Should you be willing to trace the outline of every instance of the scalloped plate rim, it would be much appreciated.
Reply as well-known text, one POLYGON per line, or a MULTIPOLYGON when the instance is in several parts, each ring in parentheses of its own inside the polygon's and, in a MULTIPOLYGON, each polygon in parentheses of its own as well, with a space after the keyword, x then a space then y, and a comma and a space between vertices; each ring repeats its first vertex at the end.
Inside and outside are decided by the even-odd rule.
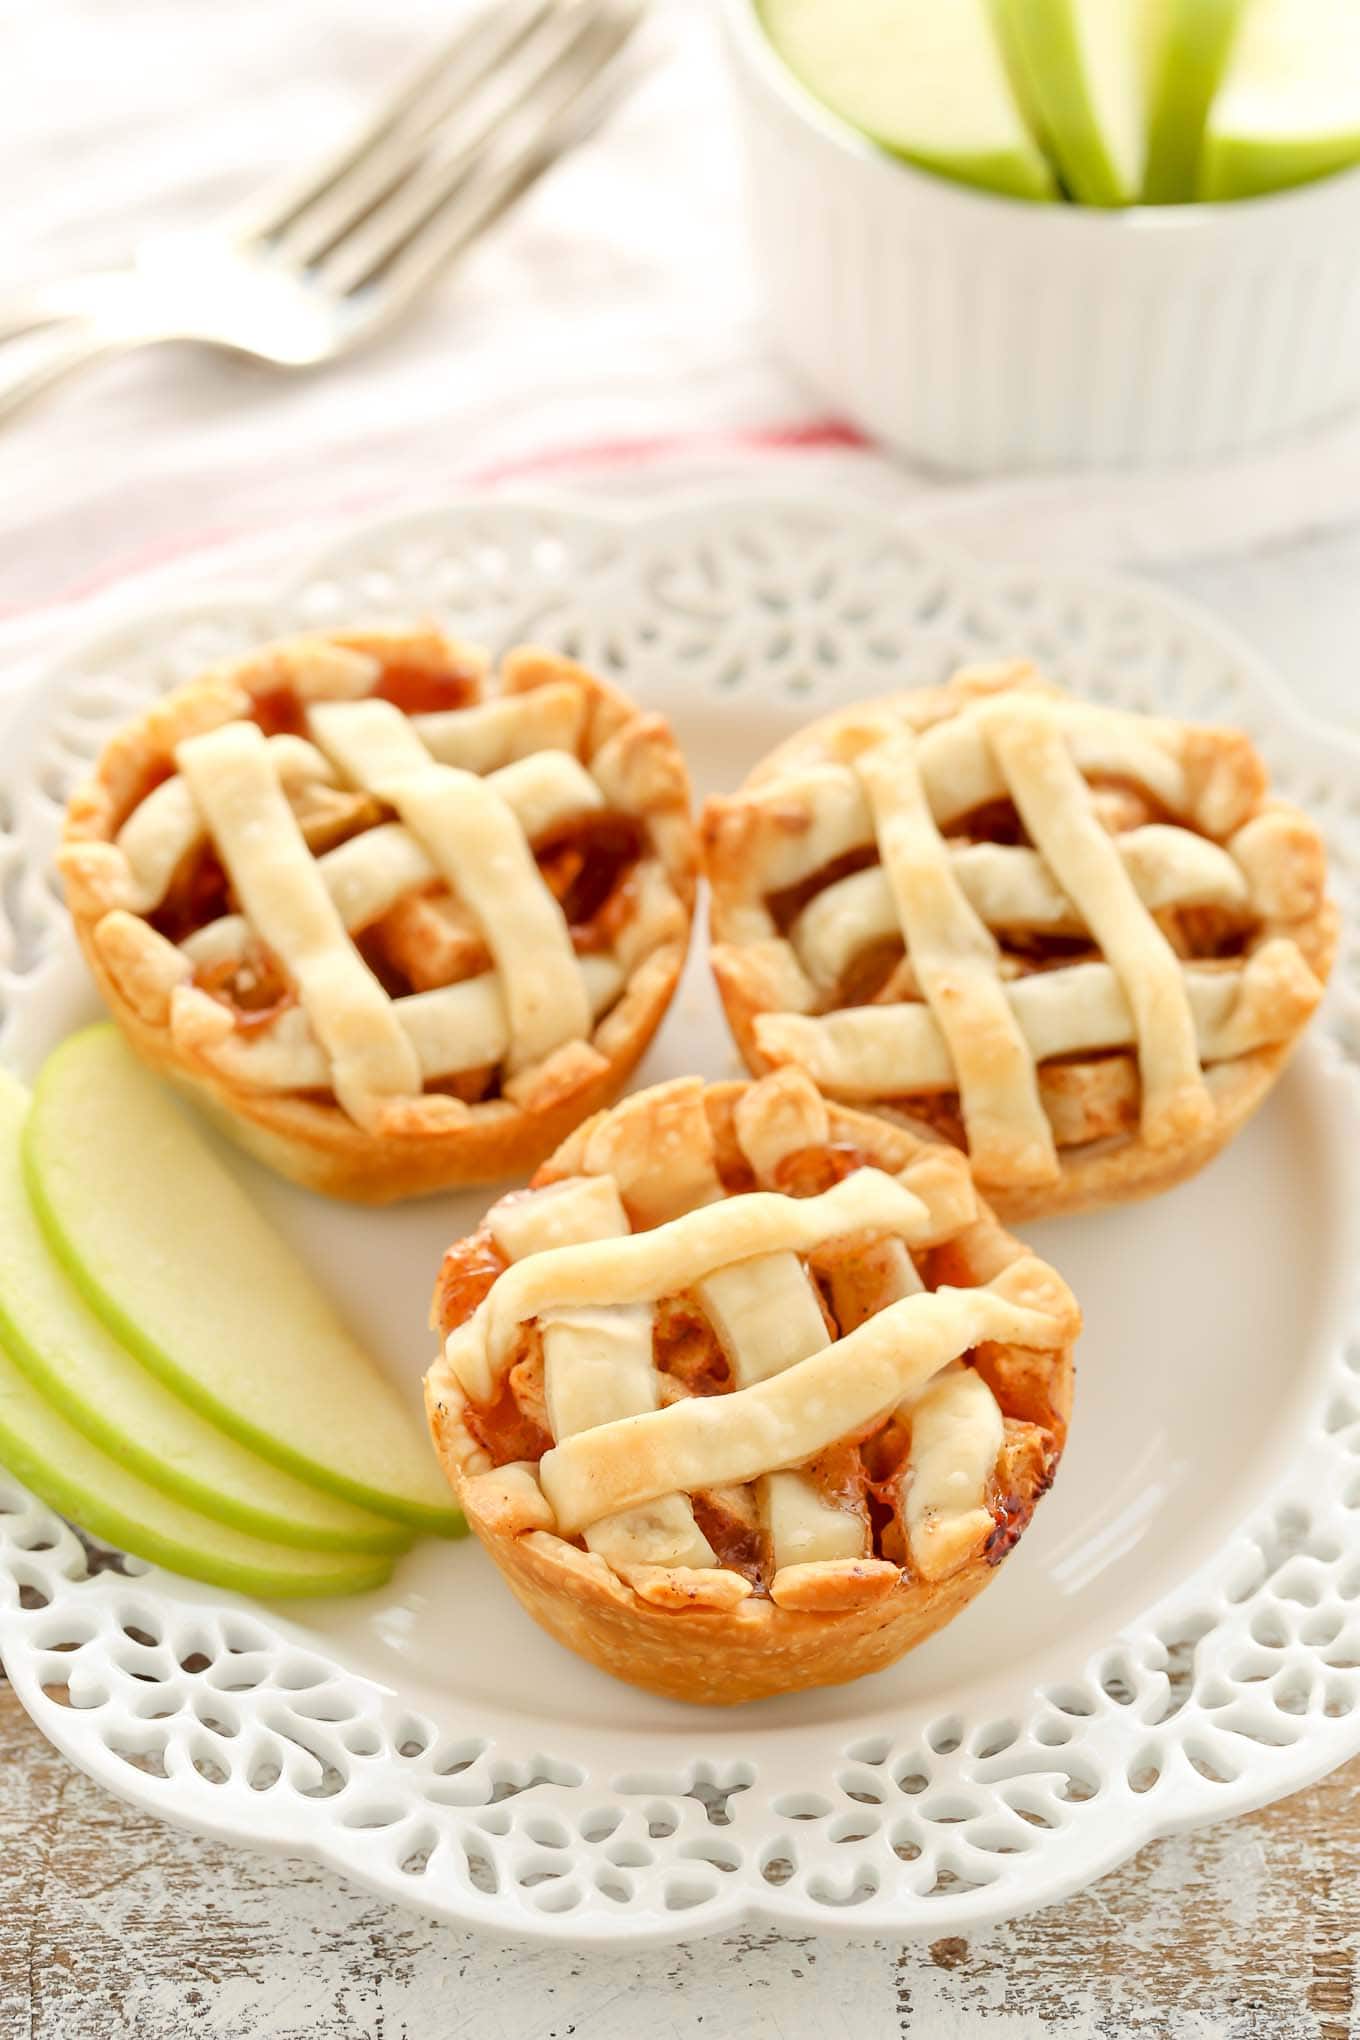
MULTIPOLYGON (((1329 765, 1344 755, 1360 796, 1360 739, 1303 710, 1266 662, 1187 598, 1122 573, 981 565, 951 543, 935 539, 919 513, 894 516, 847 491, 734 484, 665 491, 619 503, 531 487, 465 493, 340 526, 302 567, 265 581, 265 568, 252 564, 252 583, 176 588, 143 608, 134 590, 108 590, 78 608, 81 636, 55 659, 34 660, 39 673, 0 708, 0 735, 26 743, 61 703, 84 658, 122 632, 154 633, 164 623, 209 611, 244 611, 286 599, 360 541, 377 543, 445 520, 504 511, 555 516, 624 539, 715 511, 754 515, 780 510, 842 517, 857 529, 908 544, 924 558, 997 588, 1025 580, 1087 593, 1097 589, 1174 617, 1200 642, 1212 642, 1299 739, 1326 750, 1329 765), (47 705, 38 700, 45 680, 59 689, 47 705)), ((1181 1812, 1151 1793, 1122 1825, 1108 1822, 1104 1847, 1092 1848, 1089 1833, 1075 1865, 1041 1874, 1042 1887, 1032 1899, 1000 1882, 932 1903, 930 1920, 896 1927, 849 1907, 830 1907, 744 1888, 695 1911, 585 1920, 570 1913, 508 1916, 495 1905, 427 1903, 417 1881, 395 1894, 390 1881, 333 1848, 324 1823, 316 1836, 251 1834, 236 1820, 214 1817, 210 1800, 189 1809, 175 1804, 172 1784, 120 1766, 89 1763, 69 1709, 47 1702, 22 1639, 18 1605, 0 1607, 0 1644, 17 1696, 48 1739, 73 1763, 131 1804, 185 1829, 276 1854, 304 1852, 383 1897, 434 1918, 490 1930, 528 1942, 585 1947, 666 1944, 754 1924, 858 1938, 871 1933, 910 1940, 963 1928, 975 1930, 1056 1904, 1127 1861, 1151 1840, 1242 1814, 1307 1786, 1360 1750, 1360 1715, 1328 1722, 1308 1760, 1293 1763, 1288 1781, 1241 1779, 1217 1788, 1210 1806, 1188 1805, 1181 1812)), ((1149 1625, 1200 1599, 1221 1575, 1226 1545, 1142 1611, 1149 1625)), ((175 1582, 173 1598, 185 1605, 255 1611, 257 1604, 221 1590, 175 1582)), ((1226 1546, 1291 1486, 1287 1473, 1253 1502, 1226 1546)), ((155 1596, 156 1568, 129 1579, 107 1574, 111 1589, 155 1596)), ((295 1625, 272 1606, 267 1620, 287 1635, 295 1625)), ((347 1674, 379 1694, 386 1690, 365 1671, 347 1674)), ((1120 1644, 1117 1634, 1099 1649, 1102 1656, 1120 1644)))

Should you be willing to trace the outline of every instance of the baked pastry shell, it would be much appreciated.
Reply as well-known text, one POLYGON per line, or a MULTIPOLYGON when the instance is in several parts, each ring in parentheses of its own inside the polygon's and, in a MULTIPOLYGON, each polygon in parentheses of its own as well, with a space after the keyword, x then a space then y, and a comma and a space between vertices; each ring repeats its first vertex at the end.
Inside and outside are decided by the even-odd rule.
MULTIPOLYGON (((109 1011, 140 1058, 179 1088, 230 1138, 271 1169, 304 1187, 349 1201, 377 1205, 528 1173, 576 1127, 622 1092, 665 1015, 684 966, 693 912, 697 861, 687 768, 668 728, 608 682, 564 659, 528 648, 510 655, 504 666, 511 688, 567 674, 587 692, 589 727, 610 734, 631 725, 639 744, 653 747, 658 765, 656 799, 639 813, 683 915, 683 935, 660 943, 636 964, 621 993, 590 1037, 605 1065, 522 1104, 503 1097, 474 1105, 461 1123, 420 1125, 417 1111, 410 1131, 370 1131, 357 1124, 332 1100, 254 1089, 188 1052, 171 1031, 167 1001, 158 985, 142 980, 135 954, 113 966, 96 936, 108 907, 82 879, 88 847, 110 845, 135 801, 131 794, 162 770, 176 742, 222 718, 212 712, 225 684, 259 698, 278 690, 281 662, 294 662, 312 646, 358 648, 390 643, 386 634, 359 631, 285 640, 175 689, 115 735, 68 806, 61 852, 68 902, 78 942, 109 1011)), ((479 656, 428 631, 391 643, 480 665, 479 656)))
MULTIPOLYGON (((463 1399, 441 1355, 426 1379, 426 1409, 436 1450, 470 1526, 527 1612, 556 1640, 613 1676, 664 1697, 705 1705, 730 1705, 857 1679, 888 1667, 955 1618, 993 1579, 1055 1477, 1066 1438, 1073 1394, 1073 1353, 1080 1317, 1057 1277, 1052 1278, 1070 1308, 1069 1337, 1041 1355, 1000 1347, 999 1354, 1041 1369, 1045 1423, 1011 1459, 1005 1524, 983 1549, 948 1577, 934 1582, 901 1571, 889 1592, 878 1600, 827 1613, 788 1608, 754 1596, 731 1609, 655 1607, 636 1594, 603 1560, 547 1531, 525 1530, 513 1509, 488 1500, 488 1486, 472 1477, 487 1461, 462 1419, 463 1399)), ((875 1117, 832 1104, 829 1108, 833 1142, 854 1144, 868 1163, 896 1173, 931 1145, 875 1117)), ((1029 1252, 979 1202, 975 1219, 950 1242, 978 1281, 989 1280, 1029 1252)), ((537 1173, 532 1188, 578 1174, 592 1125, 581 1127, 537 1173)), ((707 1086, 704 1102, 720 1131, 749 1085, 735 1080, 707 1086)))
MULTIPOLYGON (((1026 1186, 999 1179, 972 1165, 981 1194, 1001 1219, 1014 1223, 1093 1210, 1157 1195, 1193 1177, 1227 1146, 1265 1100, 1304 1035, 1306 1016, 1290 1038, 1209 1067, 1205 1076, 1215 1113, 1200 1135, 1164 1148, 1151 1148, 1137 1133, 1059 1149, 1061 1172, 1053 1183, 1026 1186)), ((724 1010, 742 1059, 755 1076, 779 1067, 757 1044, 756 1021, 776 1009, 763 994, 764 979, 728 926, 719 850, 705 813, 700 825, 710 882, 710 961, 724 1010)), ((741 791, 755 787, 806 761, 822 737, 871 713, 912 701, 965 705, 974 695, 956 693, 957 680, 939 688, 866 700, 816 720, 769 752, 748 775, 741 791)), ((1267 922, 1262 935, 1287 932, 1321 987, 1327 984, 1339 942, 1340 916, 1332 899, 1323 894, 1311 914, 1278 930, 1267 922)), ((912 1117, 908 1100, 857 1100, 857 1109, 930 1135, 929 1121, 912 1117)), ((1271 798, 1261 807, 1306 820, 1287 803, 1271 798)), ((997 674, 1022 678, 1028 669, 1022 662, 997 674)))
MULTIPOLYGON (((1216 1115, 1202 1136, 1168 1149, 1152 1149, 1137 1137, 1091 1143, 1088 1149, 1061 1149, 1061 1174, 1055 1182, 1040 1186, 1019 1186, 990 1179, 974 1168, 978 1188, 1000 1220, 1012 1223, 1083 1213, 1159 1195, 1194 1177, 1234 1139, 1266 1099, 1302 1038, 1302 1032, 1291 1040, 1220 1064, 1209 1072, 1209 1089, 1216 1115)), ((745 1064, 756 1076, 777 1066, 760 1052, 754 1033, 754 1020, 769 1009, 751 995, 743 971, 714 956, 713 968, 728 1021, 745 1064)), ((1329 973, 1339 934, 1339 916, 1328 901, 1315 926, 1308 961, 1324 984, 1329 973)), ((921 1126, 907 1112, 884 1102, 859 1108, 902 1127, 921 1126)))

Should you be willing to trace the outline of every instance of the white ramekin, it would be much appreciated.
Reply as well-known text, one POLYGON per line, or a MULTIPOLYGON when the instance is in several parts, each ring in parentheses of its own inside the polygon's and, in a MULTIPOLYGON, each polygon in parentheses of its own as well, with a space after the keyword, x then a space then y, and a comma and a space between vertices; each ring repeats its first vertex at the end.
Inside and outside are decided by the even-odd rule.
POLYGON ((1360 400, 1360 171, 1237 205, 1148 208, 1116 213, 995 198, 917 171, 862 138, 807 94, 769 45, 750 0, 722 0, 745 132, 755 245, 778 346, 809 382, 868 432, 921 462, 968 472, 1177 462, 1225 457, 1332 416, 1360 400))

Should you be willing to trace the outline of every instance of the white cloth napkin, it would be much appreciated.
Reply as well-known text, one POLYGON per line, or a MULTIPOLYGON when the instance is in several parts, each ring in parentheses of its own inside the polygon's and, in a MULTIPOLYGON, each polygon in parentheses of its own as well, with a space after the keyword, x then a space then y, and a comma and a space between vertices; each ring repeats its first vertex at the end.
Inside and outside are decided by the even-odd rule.
MULTIPOLYGON (((762 322, 745 236, 735 121, 707 0, 655 0, 646 77, 593 141, 561 165, 395 334, 365 355, 314 377, 286 377, 195 350, 166 350, 98 368, 0 435, 0 615, 11 654, 37 641, 74 598, 262 540, 304 551, 326 525, 476 483, 543 478, 617 488, 760 468, 850 483, 932 520, 962 543, 1003 557, 1148 560, 1228 550, 1360 514, 1360 420, 1223 472, 952 486, 888 462, 780 367, 762 322)), ((0 289, 120 260, 140 232, 199 222, 333 143, 448 27, 465 0, 232 0, 51 0, 7 14, 6 195, 0 289)))

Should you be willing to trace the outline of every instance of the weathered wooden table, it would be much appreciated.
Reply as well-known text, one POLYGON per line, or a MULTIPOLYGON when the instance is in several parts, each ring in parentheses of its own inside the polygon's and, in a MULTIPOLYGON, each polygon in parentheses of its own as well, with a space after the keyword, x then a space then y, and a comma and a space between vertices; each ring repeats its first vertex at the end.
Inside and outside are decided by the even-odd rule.
POLYGON ((0 2031, 9 2040, 397 2040, 813 2040, 1273 2040, 1346 2040, 1360 2030, 1360 1761, 1308 1792, 1248 1819, 1154 1846, 1080 1899, 980 1936, 909 1947, 783 1938, 759 1931, 667 1950, 577 1955, 507 1947, 394 1910, 308 1863, 246 1854, 148 1821, 78 1775, 38 1735, 6 1688, 0 1690, 0 2031))

